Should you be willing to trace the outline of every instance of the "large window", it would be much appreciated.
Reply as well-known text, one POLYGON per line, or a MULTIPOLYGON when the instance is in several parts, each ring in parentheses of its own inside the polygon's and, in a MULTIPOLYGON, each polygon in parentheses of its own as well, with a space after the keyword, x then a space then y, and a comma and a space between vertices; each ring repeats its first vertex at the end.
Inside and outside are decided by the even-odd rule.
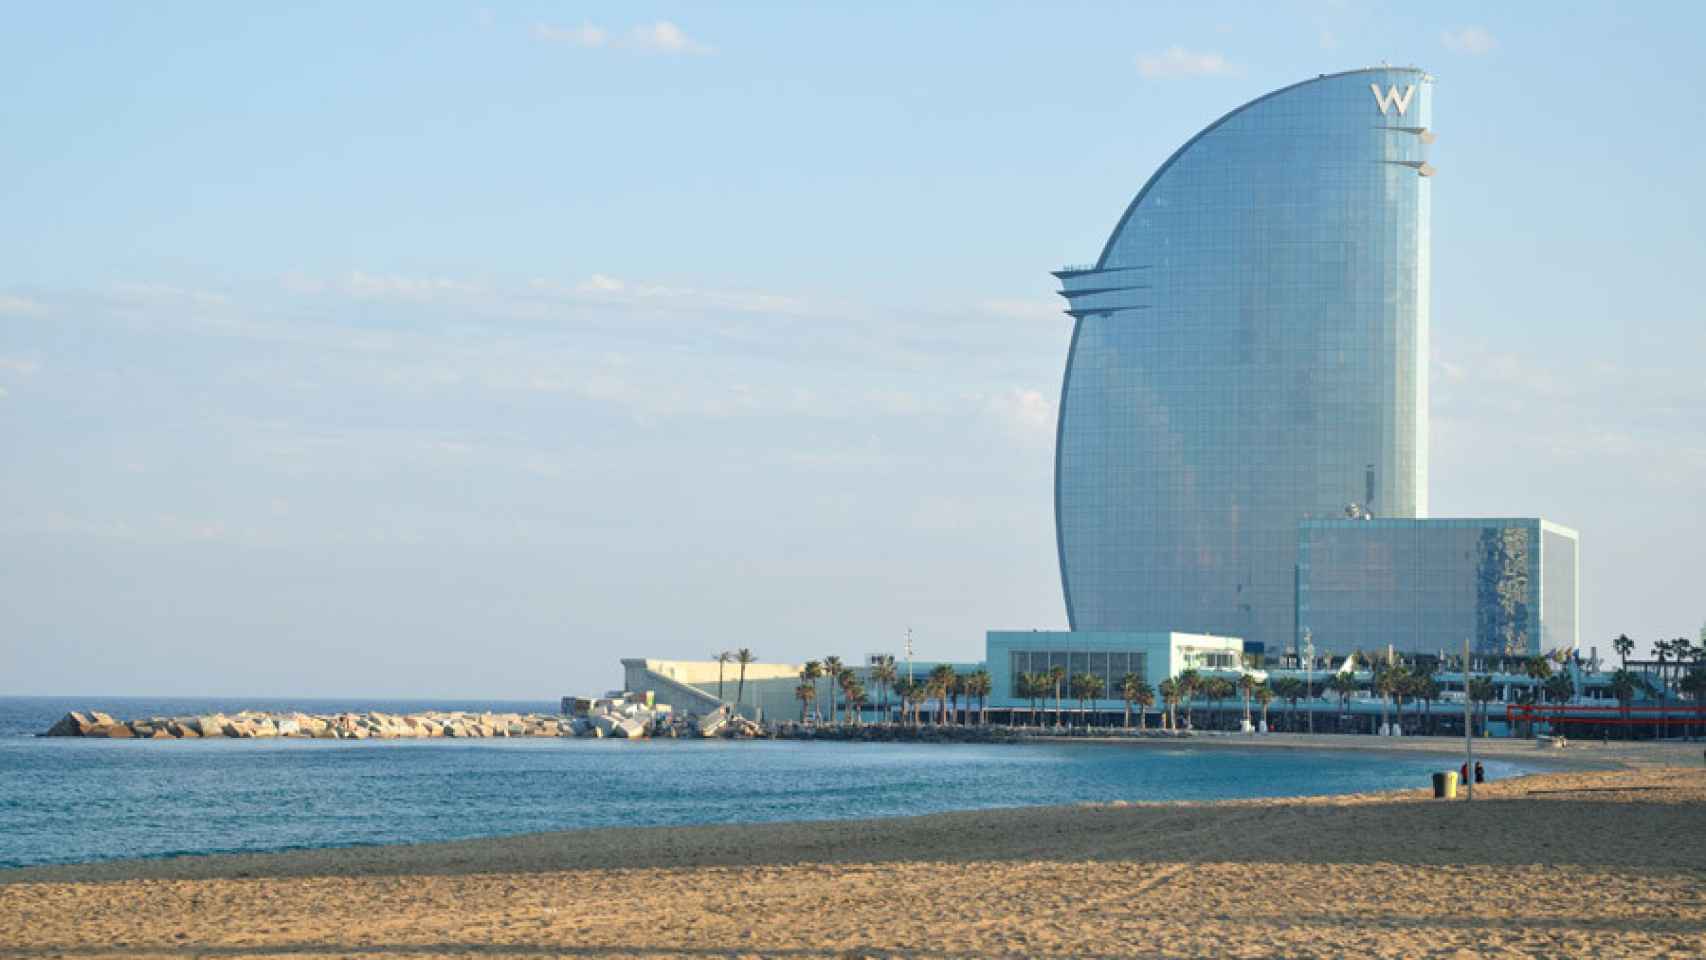
MULTIPOLYGON (((1027 673, 1046 674, 1052 666, 1058 665, 1066 671, 1068 679, 1078 673, 1092 673, 1102 680, 1105 700, 1120 700, 1120 686, 1125 674, 1131 673, 1147 681, 1147 657, 1144 651, 1092 651, 1078 652, 1014 650, 1010 652, 1011 678, 1010 696, 1019 699, 1025 698, 1020 686, 1020 678, 1027 673)), ((1070 697, 1066 681, 1062 682, 1062 697, 1070 697)), ((1049 697, 1054 695, 1050 686, 1049 697)))

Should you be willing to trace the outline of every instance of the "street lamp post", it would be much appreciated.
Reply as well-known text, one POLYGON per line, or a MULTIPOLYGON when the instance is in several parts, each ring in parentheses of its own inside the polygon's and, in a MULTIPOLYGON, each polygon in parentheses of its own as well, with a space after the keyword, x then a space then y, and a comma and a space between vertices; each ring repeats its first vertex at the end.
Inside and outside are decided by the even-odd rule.
POLYGON ((1466 633, 1463 643, 1463 652, 1462 674, 1464 691, 1465 741, 1466 757, 1464 768, 1467 773, 1465 780, 1465 787, 1468 800, 1473 800, 1473 708, 1469 694, 1470 672, 1470 641, 1466 633))
POLYGON ((1312 687, 1313 660, 1314 650, 1311 631, 1307 626, 1304 630, 1306 677, 1306 699, 1309 703, 1308 722, 1308 733, 1313 734, 1313 717, 1314 713, 1312 687))

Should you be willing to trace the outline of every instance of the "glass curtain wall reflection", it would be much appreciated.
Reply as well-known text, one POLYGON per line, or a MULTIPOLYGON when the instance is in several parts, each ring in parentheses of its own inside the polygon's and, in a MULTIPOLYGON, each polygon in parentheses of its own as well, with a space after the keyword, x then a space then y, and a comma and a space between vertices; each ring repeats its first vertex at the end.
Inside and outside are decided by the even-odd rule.
POLYGON ((1057 440, 1055 501, 1059 558, 1069 620, 1074 630, 1199 632, 1244 637, 1274 651, 1291 648, 1296 636, 1298 521, 1353 513, 1412 518, 1426 515, 1429 196, 1432 80, 1418 69, 1381 68, 1320 77, 1270 94, 1232 111, 1188 142, 1153 175, 1124 213, 1095 265, 1058 271, 1075 325, 1063 386, 1057 440))

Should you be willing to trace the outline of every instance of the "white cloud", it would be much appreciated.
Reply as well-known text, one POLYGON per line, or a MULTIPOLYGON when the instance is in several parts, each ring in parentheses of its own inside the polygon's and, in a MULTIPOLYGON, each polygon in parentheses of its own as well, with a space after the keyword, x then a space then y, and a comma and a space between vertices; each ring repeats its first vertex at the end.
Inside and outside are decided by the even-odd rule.
POLYGON ((472 284, 447 278, 435 277, 420 278, 391 275, 373 275, 353 270, 344 280, 344 292, 357 299, 398 300, 425 302, 447 295, 467 295, 480 293, 480 288, 472 284))
POLYGON ((1139 55, 1136 62, 1140 73, 1144 78, 1157 78, 1181 76, 1216 76, 1233 74, 1235 70, 1222 54, 1214 52, 1193 52, 1179 46, 1173 46, 1158 54, 1139 55))
POLYGON ((530 31, 535 38, 546 42, 561 43, 584 48, 596 48, 606 46, 609 39, 608 33, 603 29, 590 23, 584 23, 578 27, 561 27, 544 23, 535 23, 530 31))
POLYGON ((630 41, 636 49, 673 55, 688 54, 708 54, 714 52, 711 48, 688 37, 680 27, 669 21, 661 21, 635 28, 630 32, 630 41))
POLYGON ((626 287, 625 282, 620 279, 606 275, 595 273, 586 280, 579 283, 575 286, 576 292, 594 294, 610 294, 621 293, 626 287))
POLYGON ((556 297, 566 296, 600 303, 696 309, 722 309, 741 313, 794 314, 807 311, 807 302, 797 297, 759 291, 724 291, 669 286, 651 283, 633 283, 617 277, 597 273, 570 286, 549 279, 537 278, 530 282, 530 289, 537 294, 556 297))
POLYGON ((1442 43, 1451 51, 1471 55, 1483 55, 1491 52, 1498 46, 1497 41, 1485 28, 1477 26, 1469 26, 1456 30, 1448 30, 1441 34, 1442 43))
POLYGON ((649 24, 632 27, 620 40, 613 39, 610 31, 593 23, 584 23, 578 27, 564 27, 537 22, 530 31, 537 40, 585 48, 618 47, 636 51, 669 55, 707 55, 715 52, 713 48, 688 36, 681 27, 670 21, 662 20, 649 24))
POLYGON ((39 368, 39 363, 32 359, 0 356, 0 371, 8 372, 27 377, 36 373, 39 368))
POLYGON ((984 407, 1015 435, 1028 439, 1052 441, 1057 419, 1055 402, 1040 390, 1027 388, 1014 388, 986 398, 984 407))
POLYGON ((35 315, 43 312, 43 308, 35 302, 19 296, 4 294, 0 294, 0 315, 9 315, 22 316, 35 315))
POLYGON ((137 305, 155 306, 164 305, 177 306, 190 305, 206 307, 222 307, 231 305, 231 298, 224 294, 184 288, 162 283, 148 282, 144 283, 122 283, 115 286, 114 291, 118 298, 137 305))

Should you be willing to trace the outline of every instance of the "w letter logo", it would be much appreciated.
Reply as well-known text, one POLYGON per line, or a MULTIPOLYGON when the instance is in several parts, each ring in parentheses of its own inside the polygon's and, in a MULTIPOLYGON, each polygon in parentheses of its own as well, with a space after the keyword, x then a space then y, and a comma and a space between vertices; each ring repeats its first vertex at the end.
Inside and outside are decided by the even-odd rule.
POLYGON ((1389 91, 1383 94, 1378 84, 1371 83, 1370 87, 1375 97, 1382 115, 1387 116, 1389 108, 1395 106, 1400 116, 1405 114, 1411 99, 1415 91, 1414 83, 1405 88, 1404 92, 1400 95, 1396 86, 1389 87, 1389 91))

